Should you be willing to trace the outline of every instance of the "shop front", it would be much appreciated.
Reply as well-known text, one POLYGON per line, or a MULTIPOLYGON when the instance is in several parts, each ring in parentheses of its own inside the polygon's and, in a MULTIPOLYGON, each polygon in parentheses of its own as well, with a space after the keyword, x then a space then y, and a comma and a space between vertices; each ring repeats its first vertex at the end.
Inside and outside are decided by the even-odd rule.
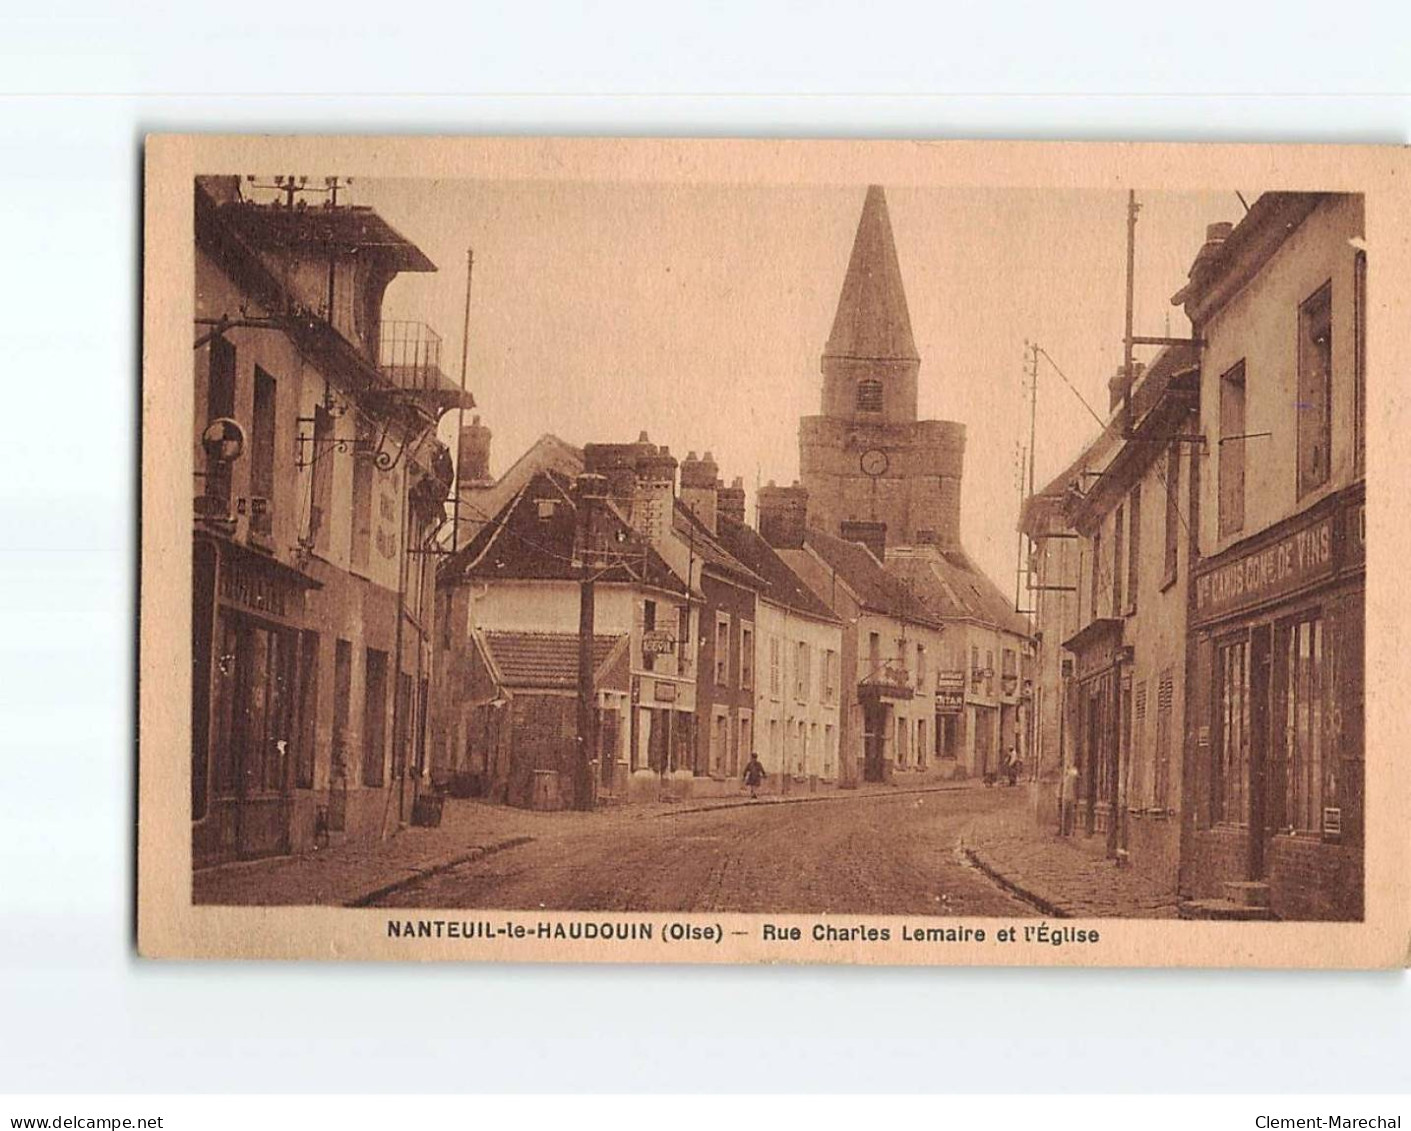
POLYGON ((1192 901, 1244 900, 1288 919, 1359 919, 1363 909, 1363 663, 1365 572, 1364 492, 1360 483, 1204 562, 1193 575, 1188 795, 1189 827, 1182 843, 1181 893, 1192 901))
POLYGON ((217 537, 197 537, 193 547, 193 666, 191 791, 194 864, 200 866, 230 860, 285 854, 291 850, 295 790, 312 788, 317 636, 303 629, 305 594, 319 583, 259 553, 217 537))
POLYGON ((1074 657, 1073 672, 1064 696, 1069 711, 1068 730, 1072 736, 1072 777, 1075 808, 1075 831, 1104 839, 1107 855, 1116 858, 1120 847, 1124 806, 1122 760, 1124 729, 1130 730, 1128 692, 1130 651, 1123 644, 1124 621, 1119 618, 1097 618, 1064 643, 1064 648, 1074 657))

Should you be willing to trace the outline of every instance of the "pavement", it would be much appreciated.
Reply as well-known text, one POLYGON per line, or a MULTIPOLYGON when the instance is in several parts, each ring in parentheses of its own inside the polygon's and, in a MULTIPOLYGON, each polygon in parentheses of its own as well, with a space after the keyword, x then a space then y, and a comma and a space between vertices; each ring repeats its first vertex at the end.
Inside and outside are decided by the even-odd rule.
POLYGON ((618 805, 587 812, 535 812, 475 801, 447 800, 438 829, 408 828, 383 841, 345 841, 306 855, 223 865, 198 871, 193 880, 194 903, 235 905, 417 905, 522 907, 701 906, 744 910, 743 902, 773 911, 789 910, 790 889, 824 886, 803 901, 811 906, 854 904, 884 910, 900 900, 915 910, 943 908, 953 897, 916 873, 930 859, 944 872, 964 871, 963 881, 943 886, 996 898, 1012 913, 1013 900, 959 861, 954 852, 959 827, 973 816, 974 803, 965 799, 997 796, 972 785, 914 779, 887 786, 786 797, 728 797, 691 802, 618 805), (711 892, 709 876, 731 876, 711 892), (515 875, 514 883, 497 884, 486 878, 515 875), (918 901, 913 890, 918 884, 926 892, 918 901))
POLYGON ((196 872, 192 885, 195 904, 308 905, 509 909, 704 911, 1008 916, 1174 918, 1177 896, 1136 869, 1119 868, 1088 846, 1035 825, 1028 789, 904 779, 897 784, 798 796, 728 797, 673 803, 622 804, 585 812, 536 812, 468 800, 447 800, 439 828, 406 828, 385 841, 346 841, 307 855, 224 865, 196 872))
POLYGON ((967 860, 1001 886, 1050 917, 1071 918, 1118 917, 1152 919, 1176 918, 1179 900, 1175 888, 1133 867, 1121 867, 1077 838, 1061 836, 1035 823, 1027 789, 1023 791, 1026 804, 997 812, 992 818, 974 822, 962 832, 962 852, 967 860))

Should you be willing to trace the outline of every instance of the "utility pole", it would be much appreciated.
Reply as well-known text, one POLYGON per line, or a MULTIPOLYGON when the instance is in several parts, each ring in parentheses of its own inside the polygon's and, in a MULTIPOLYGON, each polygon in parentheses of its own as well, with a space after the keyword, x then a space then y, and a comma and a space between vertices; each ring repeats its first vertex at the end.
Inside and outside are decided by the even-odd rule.
POLYGON ((471 294, 473 271, 473 249, 467 249, 467 272, 461 362, 461 397, 458 410, 454 486, 452 504, 452 541, 451 548, 453 552, 460 548, 459 533, 459 517, 461 508, 462 466, 462 439, 464 423, 471 294))
POLYGON ((1129 190, 1127 214, 1126 287, 1123 380, 1122 436, 1128 437, 1132 428, 1131 405, 1131 392, 1134 375, 1133 349, 1135 242, 1137 216, 1141 206, 1137 203, 1134 190, 1129 190))
POLYGON ((591 810, 596 803, 591 761, 598 745, 598 732, 593 657, 595 609, 594 564, 592 560, 593 540, 593 516, 599 502, 606 496, 607 479, 599 474, 585 473, 576 479, 580 586, 578 657, 577 754, 574 766, 574 809, 591 810))

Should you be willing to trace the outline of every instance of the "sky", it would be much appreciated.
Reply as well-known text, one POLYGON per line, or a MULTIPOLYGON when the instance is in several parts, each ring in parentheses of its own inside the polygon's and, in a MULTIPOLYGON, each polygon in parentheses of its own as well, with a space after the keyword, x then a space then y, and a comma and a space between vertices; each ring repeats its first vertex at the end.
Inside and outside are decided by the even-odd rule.
MULTIPOLYGON (((798 478, 798 417, 819 412, 821 360, 867 185, 746 186, 542 181, 356 180, 339 199, 371 206, 439 265, 436 274, 400 275, 387 290, 383 317, 427 321, 443 338, 442 368, 459 380, 468 247, 474 249, 467 380, 483 423, 492 428, 491 471, 498 475, 546 431, 573 443, 634 440, 642 430, 678 457, 711 450, 726 480, 743 477, 752 508, 755 484, 798 478)), ((962 502, 962 542, 1004 591, 1013 593, 1018 549, 1019 451, 1030 435, 1024 343, 1036 340, 1100 415, 1107 412, 1107 380, 1121 364, 1125 282, 1126 191, 939 188, 887 187, 887 199, 921 365, 919 417, 960 421, 968 429, 962 502)), ((1243 185, 1211 193, 1161 194, 1134 186, 1142 206, 1137 227, 1135 333, 1186 335, 1189 323, 1169 299, 1183 284, 1209 222, 1238 220, 1257 193, 1243 185)), ((1035 473, 1038 486, 1062 469, 1098 431, 1098 423, 1045 358, 1039 368, 1035 473)), ((441 427, 448 443, 454 435, 454 414, 441 427)))

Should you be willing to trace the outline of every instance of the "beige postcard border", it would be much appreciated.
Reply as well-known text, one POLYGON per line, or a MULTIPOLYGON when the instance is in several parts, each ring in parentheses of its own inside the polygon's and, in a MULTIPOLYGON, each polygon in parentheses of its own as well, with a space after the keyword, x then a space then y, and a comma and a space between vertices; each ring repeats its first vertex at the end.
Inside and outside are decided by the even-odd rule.
POLYGON ((1411 951, 1411 800, 1405 680, 1408 673, 1398 561, 1411 551, 1402 502, 1408 462, 1406 357, 1411 356, 1411 160, 1401 147, 932 141, 840 141, 170 136, 147 139, 145 172, 139 732, 138 926, 140 954, 152 957, 600 962, 782 962, 950 965, 1376 967, 1406 965, 1411 951), (650 941, 389 939, 390 910, 192 907, 189 796, 191 361, 194 174, 299 167, 335 168, 351 176, 680 182, 863 184, 1189 190, 1232 185, 1364 192, 1372 284, 1368 323, 1369 453, 1367 611, 1366 920, 1359 924, 1240 923, 1072 920, 1047 925, 1098 931, 1097 943, 1024 942, 1022 928, 1040 920, 942 920, 899 917, 833 917, 829 922, 890 928, 886 943, 825 943, 808 939, 820 916, 418 912, 416 919, 559 924, 621 922, 653 924, 650 941), (946 926, 984 927, 985 943, 901 942, 901 926, 946 926), (672 941, 665 937, 671 923, 719 928, 721 941, 672 941), (765 923, 803 928, 801 942, 764 942, 765 923), (997 940, 1005 926, 1021 927, 1017 941, 997 940))

